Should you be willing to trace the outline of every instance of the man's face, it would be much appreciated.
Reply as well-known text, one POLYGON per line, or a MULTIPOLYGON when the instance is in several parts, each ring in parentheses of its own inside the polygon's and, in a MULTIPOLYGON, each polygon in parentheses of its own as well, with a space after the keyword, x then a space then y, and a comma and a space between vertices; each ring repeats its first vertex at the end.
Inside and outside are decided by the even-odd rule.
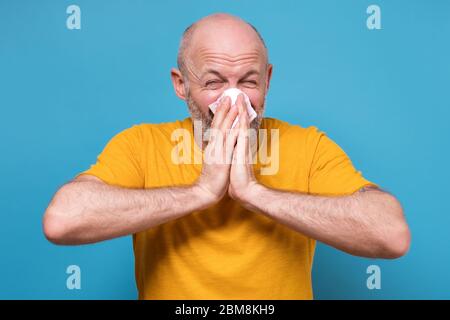
POLYGON ((241 30, 231 29, 225 30, 221 29, 221 36, 210 37, 215 32, 202 33, 202 29, 196 32, 191 50, 186 59, 187 79, 186 87, 187 91, 186 98, 193 120, 202 120, 205 131, 210 127, 213 115, 208 106, 217 100, 224 91, 229 88, 238 88, 247 94, 258 116, 251 124, 252 128, 258 129, 264 112, 265 98, 269 82, 271 67, 267 62, 264 49, 256 34, 251 30, 241 30))

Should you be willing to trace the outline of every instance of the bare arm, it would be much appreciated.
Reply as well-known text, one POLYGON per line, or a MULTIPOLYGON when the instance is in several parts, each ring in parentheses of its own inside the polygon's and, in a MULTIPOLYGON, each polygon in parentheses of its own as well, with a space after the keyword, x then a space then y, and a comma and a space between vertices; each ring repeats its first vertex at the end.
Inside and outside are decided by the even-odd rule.
POLYGON ((250 210, 264 214, 311 238, 316 239, 343 251, 355 255, 376 258, 396 258, 402 256, 408 251, 410 243, 410 232, 403 215, 403 210, 398 200, 392 195, 377 188, 367 187, 351 195, 343 196, 321 196, 273 189, 260 184, 255 178, 250 160, 250 145, 247 132, 248 128, 248 118, 241 104, 239 118, 241 131, 238 137, 233 159, 230 177, 229 195, 250 210))
MULTIPOLYGON (((139 232, 184 216, 192 212, 204 209, 218 202, 226 193, 229 183, 230 161, 231 155, 229 146, 234 146, 237 138, 237 133, 226 135, 222 134, 217 138, 210 141, 205 151, 205 159, 199 179, 192 186, 183 186, 146 189, 129 189, 109 185, 92 175, 82 175, 58 190, 44 214, 43 225, 45 235, 51 241, 58 244, 80 244, 96 242, 139 232), (223 157, 227 160, 225 164, 221 163, 223 157)), ((231 108, 229 98, 223 100, 218 108, 211 127, 223 133, 230 128, 237 115, 237 109, 231 108)))
POLYGON ((377 188, 364 188, 351 195, 330 197, 288 192, 271 189, 259 184, 254 184, 253 193, 243 201, 254 210, 259 211, 301 233, 351 254, 361 256, 376 258, 397 258, 403 255, 408 251, 410 242, 410 235, 408 227, 403 215, 402 207, 395 197, 377 188))
POLYGON ((130 189, 110 186, 94 176, 82 175, 64 186, 57 192, 46 211, 44 218, 44 233, 49 240, 58 244, 80 244, 96 242, 135 233, 183 216, 191 212, 203 209, 210 204, 211 200, 205 192, 197 185, 182 187, 173 187, 149 189, 130 189))

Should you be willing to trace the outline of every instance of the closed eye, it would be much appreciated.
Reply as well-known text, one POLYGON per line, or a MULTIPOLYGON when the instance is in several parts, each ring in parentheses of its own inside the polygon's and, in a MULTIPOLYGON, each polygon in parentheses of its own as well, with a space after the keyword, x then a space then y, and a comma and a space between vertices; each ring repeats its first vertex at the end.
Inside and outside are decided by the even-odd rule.
POLYGON ((214 84, 222 82, 219 80, 214 80, 206 82, 206 86, 211 85, 209 84, 214 84))
POLYGON ((257 81, 253 80, 245 80, 240 82, 245 86, 249 87, 253 87, 252 88, 257 86, 258 82, 257 84, 257 81))
POLYGON ((205 83, 205 86, 210 89, 216 89, 220 88, 220 87, 223 83, 223 81, 221 80, 210 80, 205 83))

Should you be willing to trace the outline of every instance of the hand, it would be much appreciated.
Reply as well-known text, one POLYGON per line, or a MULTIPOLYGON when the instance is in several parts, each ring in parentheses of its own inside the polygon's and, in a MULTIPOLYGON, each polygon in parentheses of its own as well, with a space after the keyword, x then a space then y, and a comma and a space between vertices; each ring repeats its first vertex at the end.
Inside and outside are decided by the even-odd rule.
POLYGON ((249 120, 246 108, 244 104, 244 98, 241 93, 238 97, 236 104, 238 108, 239 114, 238 130, 239 132, 236 146, 233 152, 233 156, 230 174, 230 183, 228 189, 228 193, 230 197, 242 203, 245 207, 250 208, 254 207, 250 204, 251 196, 254 190, 259 185, 253 173, 252 157, 249 133, 249 120))
POLYGON ((238 113, 238 108, 235 106, 231 107, 231 99, 225 96, 220 102, 213 119, 210 131, 210 136, 208 144, 205 149, 202 169, 201 174, 196 184, 199 189, 208 200, 208 204, 214 204, 221 200, 228 188, 230 177, 230 170, 233 151, 237 138, 238 130, 229 131, 238 113))

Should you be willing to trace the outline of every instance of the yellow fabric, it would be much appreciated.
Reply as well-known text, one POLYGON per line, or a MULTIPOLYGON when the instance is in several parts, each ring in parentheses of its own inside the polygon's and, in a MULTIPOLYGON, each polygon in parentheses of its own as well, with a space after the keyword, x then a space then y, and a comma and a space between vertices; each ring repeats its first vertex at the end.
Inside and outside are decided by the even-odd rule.
MULTIPOLYGON (((315 241, 265 216, 248 211, 227 196, 217 205, 206 210, 193 213, 133 236, 136 281, 140 299, 312 299, 311 270, 315 246, 315 241)), ((82 174, 91 174, 112 185, 133 188, 148 188, 192 184, 200 174, 202 164, 175 164, 171 159, 172 150, 180 141, 170 139, 174 130, 180 128, 188 130, 191 140, 192 157, 202 151, 194 144, 191 118, 180 121, 157 124, 143 124, 134 126, 116 135, 107 145, 99 156, 96 164, 82 174)), ((273 188, 322 195, 341 195, 350 194, 371 183, 356 170, 343 150, 315 127, 304 128, 271 118, 263 118, 262 128, 269 129, 279 128, 280 164, 278 173, 274 175, 260 175, 261 163, 254 164, 255 176, 260 183, 273 188)))

